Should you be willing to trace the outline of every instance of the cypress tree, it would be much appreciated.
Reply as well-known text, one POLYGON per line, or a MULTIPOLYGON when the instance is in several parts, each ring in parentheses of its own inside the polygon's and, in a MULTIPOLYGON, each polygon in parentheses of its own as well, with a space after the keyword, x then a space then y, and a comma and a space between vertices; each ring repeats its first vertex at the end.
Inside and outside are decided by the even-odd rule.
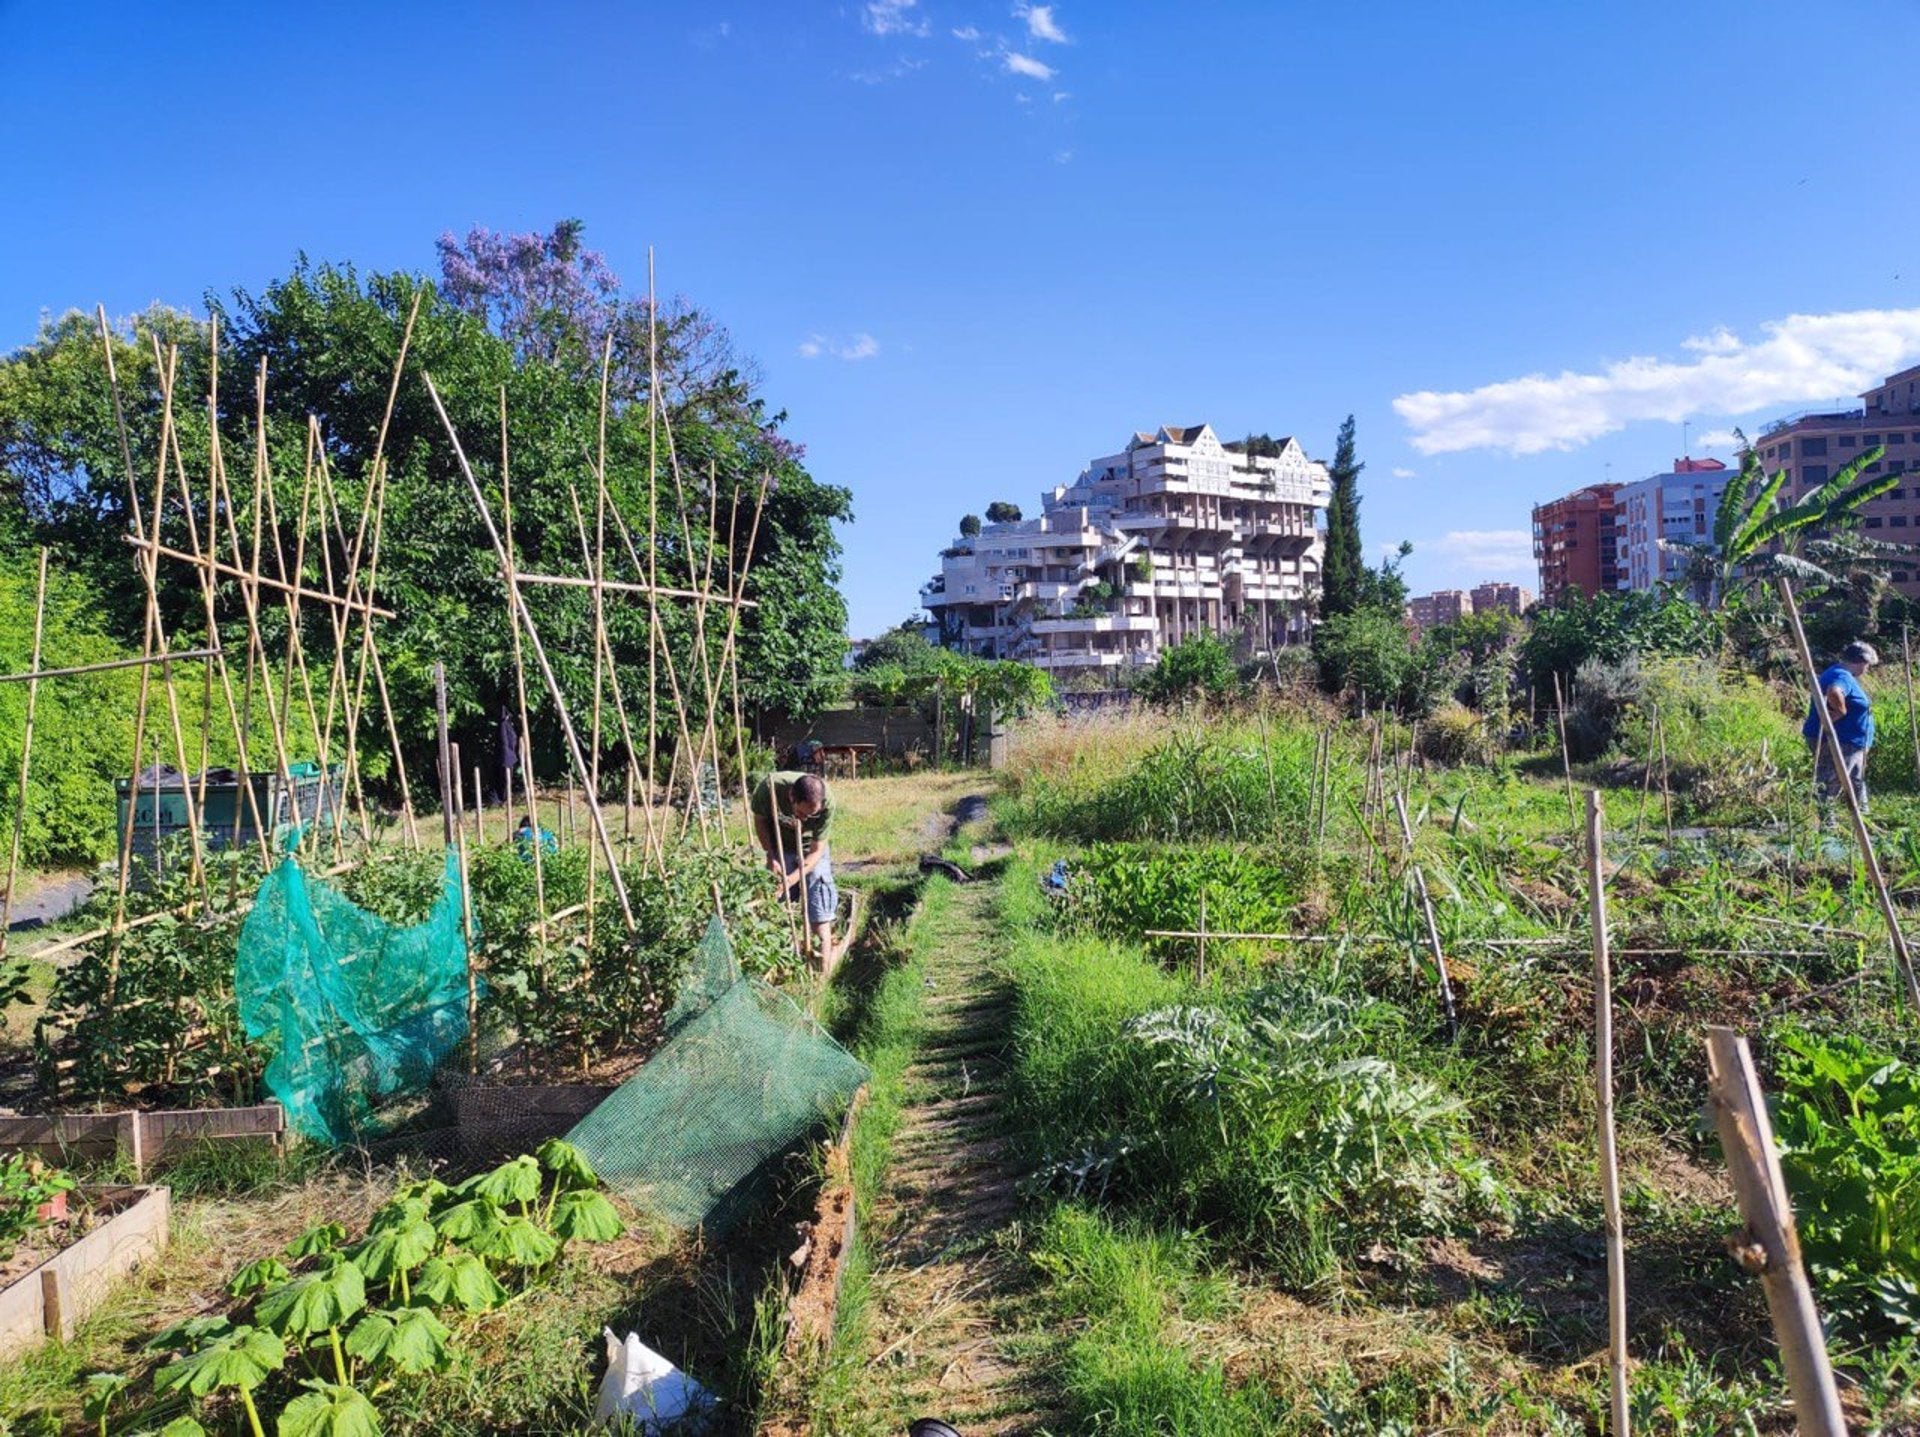
POLYGON ((1364 603, 1366 578, 1359 527, 1357 479, 1365 466, 1356 460, 1354 440, 1355 422, 1350 413, 1339 430, 1334 458, 1329 468, 1332 492, 1328 513, 1322 573, 1321 617, 1326 618, 1352 612, 1364 603))

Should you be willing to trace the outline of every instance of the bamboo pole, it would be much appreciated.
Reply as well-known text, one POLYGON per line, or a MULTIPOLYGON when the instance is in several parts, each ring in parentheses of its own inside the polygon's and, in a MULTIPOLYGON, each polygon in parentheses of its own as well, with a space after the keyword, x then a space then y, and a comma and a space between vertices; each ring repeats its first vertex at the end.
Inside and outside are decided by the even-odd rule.
MULTIPOLYGON (((549 662, 536 627, 516 584, 507 587, 526 627, 526 635, 540 667, 561 724, 576 774, 585 777, 586 763, 561 688, 549 662)), ((450 419, 429 374, 422 374, 430 396, 447 432, 463 476, 478 509, 498 559, 505 568, 505 552, 489 505, 470 467, 450 419)), ((594 828, 610 866, 610 877, 629 932, 635 931, 636 923, 609 832, 596 797, 589 793, 585 799, 594 828)))
POLYGON ((1207 936, 1206 913, 1206 892, 1203 885, 1198 896, 1197 972, 1197 982, 1204 987, 1206 974, 1206 948, 1207 936))
POLYGON ((1630 1430, 1626 1271, 1617 1141, 1614 1116, 1612 1000, 1603 857, 1604 809, 1598 789, 1587 791, 1587 863, 1593 943, 1595 1022, 1595 1083, 1601 1181, 1606 1231, 1605 1238, 1607 1255, 1611 1407, 1615 1437, 1628 1437, 1630 1430))
POLYGON ((1920 781, 1920 710, 1916 709, 1915 688, 1909 626, 1903 623, 1902 631, 1903 669, 1908 707, 1908 722, 1914 753, 1917 781, 1920 781))
POLYGON ((481 767, 477 764, 472 767, 473 783, 473 817, 474 835, 476 843, 484 843, 484 835, 482 823, 483 815, 482 780, 481 767))
POLYGON ((1580 825, 1570 764, 1570 749, 1566 726, 1564 694, 1559 674, 1555 672, 1554 681, 1557 726, 1562 759, 1571 835, 1578 841, 1580 825))
POLYGON ((221 561, 201 557, 185 551, 128 534, 122 538, 131 547, 153 551, 160 556, 203 567, 220 576, 240 580, 293 597, 336 606, 351 611, 389 619, 396 617, 393 611, 365 602, 351 601, 340 595, 301 584, 267 577, 221 561))
POLYGON ((1858 846, 1888 931, 1893 959, 1915 1017, 1920 1017, 1920 980, 1892 896, 1875 851, 1858 795, 1846 770, 1842 747, 1820 688, 1819 672, 1810 651, 1790 581, 1783 576, 1778 583, 1811 693, 1813 710, 1819 721, 1822 737, 1832 759, 1835 779, 1844 800, 1858 846))
POLYGON ((1843 1437, 1847 1430, 1825 1345, 1819 1314, 1804 1270, 1789 1197, 1765 1105, 1746 1040, 1727 1027, 1710 1026, 1707 1035, 1710 1103, 1746 1228, 1735 1259, 1761 1279, 1795 1407, 1798 1430, 1807 1437, 1843 1437))
POLYGON ((455 822, 453 795, 453 763, 449 734, 444 663, 436 661, 432 671, 435 699, 439 786, 442 816, 443 844, 451 848, 454 842, 455 822))
POLYGON ((139 667, 153 663, 181 663, 217 658, 220 651, 211 647, 188 650, 172 650, 163 658, 150 659, 138 657, 92 663, 53 669, 24 671, 0 676, 0 683, 27 682, 71 677, 139 667))
POLYGON ((1450 1037, 1457 1036, 1458 1020, 1448 966, 1437 925, 1437 920, 1422 867, 1414 857, 1414 840, 1403 789, 1395 792, 1394 802, 1418 897, 1422 907, 1429 947, 1436 970, 1443 1010, 1450 1037))
POLYGON ((39 550, 33 632, 30 653, 30 668, 36 672, 28 684, 18 785, 15 795, 15 812, 9 845, 5 889, 0 895, 0 958, 4 958, 10 930, 17 883, 29 789, 31 755, 38 695, 38 671, 41 659, 44 628, 49 550, 43 545, 39 550))
MULTIPOLYGON (((530 821, 536 896, 536 910, 544 925, 547 915, 544 875, 544 847, 538 801, 517 597, 508 428, 507 392, 503 384, 499 392, 503 541, 508 592, 507 605, 520 735, 520 747, 527 812, 530 821)), ((544 942, 542 938, 538 955, 543 991, 546 972, 544 942)))

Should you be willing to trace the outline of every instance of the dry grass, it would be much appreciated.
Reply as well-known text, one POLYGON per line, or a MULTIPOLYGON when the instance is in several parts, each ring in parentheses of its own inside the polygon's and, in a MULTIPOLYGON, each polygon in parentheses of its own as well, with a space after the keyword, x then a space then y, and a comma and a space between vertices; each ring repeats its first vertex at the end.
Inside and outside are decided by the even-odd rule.
POLYGON ((918 774, 829 781, 833 816, 831 835, 835 864, 851 861, 889 863, 909 860, 924 852, 937 851, 946 840, 945 826, 930 826, 929 820, 949 812, 961 798, 991 786, 990 777, 976 770, 926 772, 918 774))

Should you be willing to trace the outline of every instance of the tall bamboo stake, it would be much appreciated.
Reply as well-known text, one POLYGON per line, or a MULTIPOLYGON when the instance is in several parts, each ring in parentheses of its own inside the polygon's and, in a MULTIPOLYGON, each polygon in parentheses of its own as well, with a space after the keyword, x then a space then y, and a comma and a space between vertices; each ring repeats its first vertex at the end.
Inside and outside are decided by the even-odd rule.
MULTIPOLYGON (((511 599, 517 608, 527 636, 555 706, 575 772, 583 778, 588 770, 561 688, 549 662, 537 628, 518 588, 510 586, 511 599)), ((489 505, 471 469, 445 407, 429 375, 423 374, 427 389, 450 440, 459 465, 504 572, 506 563, 505 551, 489 505)), ((597 836, 610 866, 610 877, 629 932, 635 931, 636 923, 616 854, 596 797, 588 794, 585 801, 597 836)))
POLYGON ((537 946, 542 985, 545 981, 545 938, 548 915, 544 884, 544 848, 537 792, 519 616, 516 561, 514 542, 508 435, 507 391, 503 384, 499 392, 503 540, 505 557, 504 568, 507 585, 507 606, 520 737, 524 791, 531 828, 537 911, 540 919, 537 946))
POLYGON ((1395 791, 1394 801, 1406 852, 1423 912, 1430 952, 1435 966, 1444 1015, 1450 1038, 1458 1035, 1458 1019, 1448 966, 1438 929, 1436 916, 1422 867, 1414 857, 1415 847, 1404 791, 1395 791))
POLYGON ((1908 705, 1908 722, 1916 766, 1916 779, 1920 782, 1920 710, 1916 710, 1915 688, 1909 626, 1902 624, 1903 671, 1908 705))
POLYGON ((49 550, 43 546, 39 552, 34 621, 28 685, 18 786, 15 795, 15 813, 9 846, 5 892, 0 894, 0 958, 4 958, 9 935, 17 882, 29 788, 31 755, 35 724, 44 626, 49 550))
POLYGON ((1556 671, 1554 678, 1557 726, 1561 751, 1570 824, 1570 834, 1578 841, 1580 826, 1570 765, 1570 748, 1568 740, 1565 713, 1565 700, 1560 678, 1556 671))
POLYGON ((1856 840, 1888 930, 1893 959, 1915 1017, 1920 1017, 1920 980, 1887 883, 1876 854, 1859 800, 1845 765, 1844 753, 1820 687, 1819 672, 1808 645, 1790 581, 1783 576, 1778 583, 1811 693, 1813 709, 1819 721, 1822 737, 1832 761, 1835 780, 1844 800, 1856 840))
POLYGON ((1603 859, 1604 810, 1598 789, 1590 789, 1587 796, 1587 859, 1594 958, 1595 1031, 1595 1080, 1601 1178, 1606 1228, 1610 1354, 1610 1389, 1614 1437, 1628 1437, 1630 1429, 1625 1254, 1613 1088, 1611 984, 1603 859))

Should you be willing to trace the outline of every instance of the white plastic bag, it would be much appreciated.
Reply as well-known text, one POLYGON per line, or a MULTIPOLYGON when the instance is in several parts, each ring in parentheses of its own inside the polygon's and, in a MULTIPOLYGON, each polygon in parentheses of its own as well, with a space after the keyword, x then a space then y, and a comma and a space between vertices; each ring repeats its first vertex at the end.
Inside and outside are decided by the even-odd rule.
POLYGON ((622 1417, 632 1418, 630 1429, 644 1435, 689 1429, 674 1425, 711 1410, 714 1398, 703 1387, 629 1332, 623 1342, 609 1329, 603 1329, 607 1352, 607 1370, 600 1388, 595 1415, 596 1424, 620 1426, 622 1417))

